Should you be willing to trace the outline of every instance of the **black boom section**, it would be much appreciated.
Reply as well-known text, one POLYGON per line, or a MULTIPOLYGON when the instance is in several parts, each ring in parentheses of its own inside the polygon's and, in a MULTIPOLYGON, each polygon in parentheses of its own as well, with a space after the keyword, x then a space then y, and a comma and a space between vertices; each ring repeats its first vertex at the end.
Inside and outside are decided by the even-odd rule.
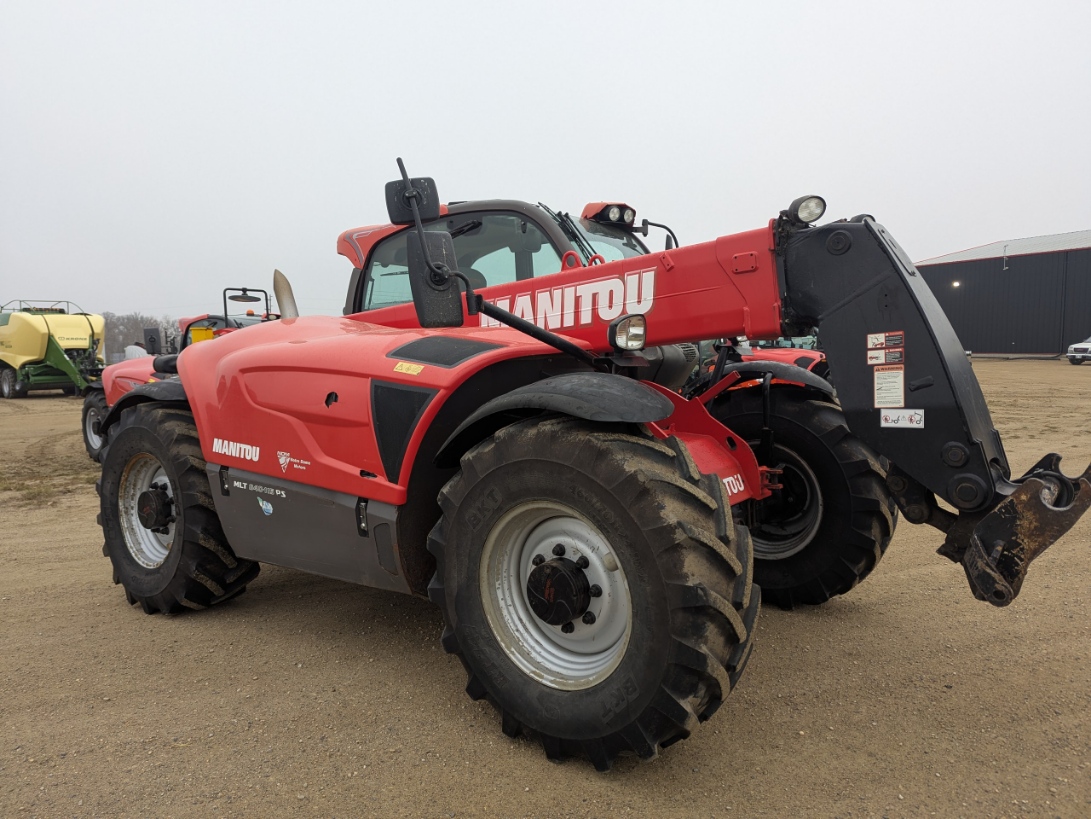
POLYGON ((499 348, 499 344, 469 339, 454 338, 445 336, 433 336, 418 339, 403 345, 387 354, 387 358, 427 364, 447 368, 452 368, 482 353, 499 348))
POLYGON ((948 320, 922 277, 889 233, 867 216, 789 233, 781 242, 785 324, 789 327, 820 326, 821 340, 850 430, 898 467, 960 510, 977 510, 989 505, 999 484, 1011 476, 1006 457, 973 370, 948 320))
POLYGON ((424 410, 438 390, 403 385, 395 383, 372 380, 371 399, 375 432, 380 454, 388 481, 397 483, 407 446, 424 410))

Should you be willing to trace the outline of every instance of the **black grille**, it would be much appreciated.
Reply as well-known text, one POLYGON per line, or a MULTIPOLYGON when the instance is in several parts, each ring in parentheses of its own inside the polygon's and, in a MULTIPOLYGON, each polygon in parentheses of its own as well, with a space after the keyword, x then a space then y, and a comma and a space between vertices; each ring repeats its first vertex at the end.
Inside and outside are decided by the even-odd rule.
POLYGON ((420 418, 431 399, 436 394, 436 390, 377 381, 373 381, 371 393, 375 432, 380 454, 388 480, 396 483, 398 478, 408 443, 420 418))

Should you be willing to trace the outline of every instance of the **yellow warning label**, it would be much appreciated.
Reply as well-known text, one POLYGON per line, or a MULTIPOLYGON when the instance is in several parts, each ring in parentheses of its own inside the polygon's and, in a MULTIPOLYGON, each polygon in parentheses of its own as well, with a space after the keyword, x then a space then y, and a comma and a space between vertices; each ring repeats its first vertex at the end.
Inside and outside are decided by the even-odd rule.
POLYGON ((874 367, 874 408, 904 408, 904 365, 882 365, 874 367))
POLYGON ((418 375, 424 369, 424 365, 405 362, 400 362, 394 366, 394 371, 397 372, 412 375, 418 375))

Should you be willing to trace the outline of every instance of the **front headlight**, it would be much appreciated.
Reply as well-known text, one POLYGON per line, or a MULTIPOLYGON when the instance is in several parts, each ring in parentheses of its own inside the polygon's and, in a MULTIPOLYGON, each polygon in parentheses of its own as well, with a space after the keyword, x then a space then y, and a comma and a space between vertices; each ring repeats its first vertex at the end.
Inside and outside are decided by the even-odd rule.
POLYGON ((644 349, 646 338, 646 317, 640 313, 621 317, 611 324, 609 330, 609 342, 616 349, 620 351, 638 351, 644 349))

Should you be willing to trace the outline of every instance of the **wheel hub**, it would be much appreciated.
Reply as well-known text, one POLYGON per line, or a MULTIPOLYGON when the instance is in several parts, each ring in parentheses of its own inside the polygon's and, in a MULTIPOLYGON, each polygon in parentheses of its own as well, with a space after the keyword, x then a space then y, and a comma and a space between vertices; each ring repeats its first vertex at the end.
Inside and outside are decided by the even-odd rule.
POLYGON ((157 532, 165 531, 169 523, 174 521, 172 510, 173 501, 161 484, 155 484, 142 492, 137 499, 137 513, 140 524, 146 529, 157 532))
POLYGON ((549 625, 557 626, 568 623, 584 614, 591 604, 591 585, 584 571, 573 561, 564 557, 557 557, 539 564, 531 572, 527 582, 527 593, 529 605, 536 616, 549 625))

